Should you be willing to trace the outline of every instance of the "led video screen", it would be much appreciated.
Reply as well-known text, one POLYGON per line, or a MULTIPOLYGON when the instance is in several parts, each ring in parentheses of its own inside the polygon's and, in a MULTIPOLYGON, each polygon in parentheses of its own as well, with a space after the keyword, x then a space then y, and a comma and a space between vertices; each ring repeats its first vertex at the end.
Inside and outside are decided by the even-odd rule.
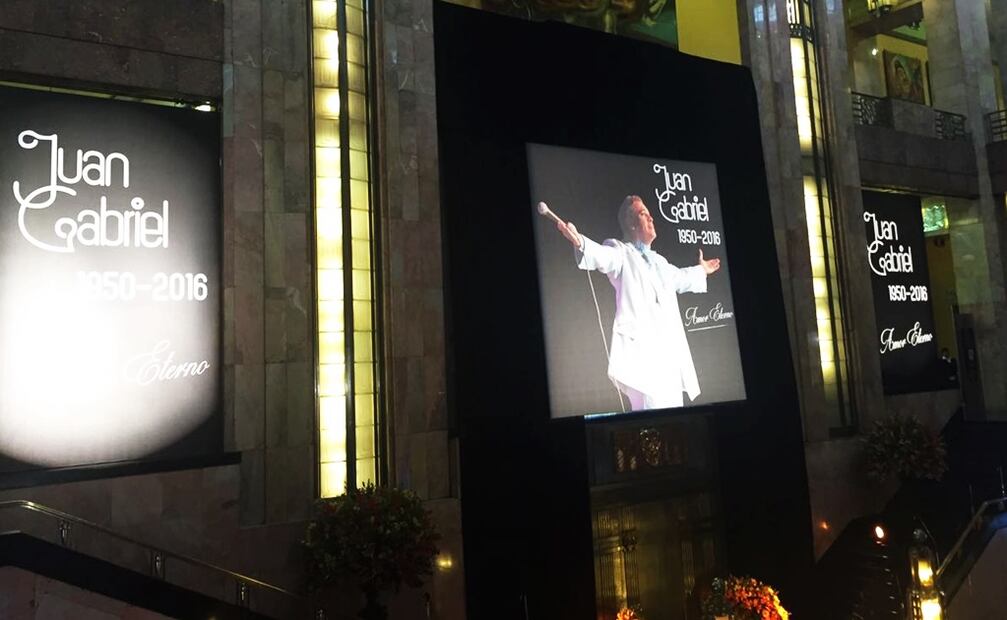
POLYGON ((715 165, 530 144, 528 156, 551 411, 557 417, 676 408, 746 399, 715 165))

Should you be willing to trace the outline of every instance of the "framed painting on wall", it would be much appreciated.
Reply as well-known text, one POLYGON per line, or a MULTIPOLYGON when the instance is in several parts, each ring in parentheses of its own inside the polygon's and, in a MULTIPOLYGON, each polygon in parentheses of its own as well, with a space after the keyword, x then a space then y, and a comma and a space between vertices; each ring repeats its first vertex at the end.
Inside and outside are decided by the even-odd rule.
POLYGON ((918 58, 903 55, 885 51, 883 55, 887 90, 889 97, 926 105, 926 100, 922 61, 918 58))

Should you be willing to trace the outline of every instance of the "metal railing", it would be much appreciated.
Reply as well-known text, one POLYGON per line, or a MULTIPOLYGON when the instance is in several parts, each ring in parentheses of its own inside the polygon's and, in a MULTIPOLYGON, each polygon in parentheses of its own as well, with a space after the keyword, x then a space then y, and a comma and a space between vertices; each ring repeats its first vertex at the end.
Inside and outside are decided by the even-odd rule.
POLYGON ((851 93, 854 120, 858 125, 892 127, 893 122, 891 102, 888 98, 877 97, 856 92, 851 93))
POLYGON ((989 143, 1007 141, 1007 108, 991 113, 987 115, 987 127, 989 134, 989 143))
MULTIPOLYGON (((852 91, 851 98, 854 123, 861 125, 894 128, 895 122, 892 99, 887 97, 880 97, 852 91)), ((962 115, 937 109, 930 108, 934 115, 934 124, 933 129, 935 137, 945 140, 965 140, 969 137, 966 127, 966 117, 962 115)), ((996 124, 997 130, 991 129, 991 135, 999 135, 1001 139, 1007 140, 1007 111, 1001 111, 1002 115, 996 122, 991 114, 988 122, 991 128, 996 124)))
POLYGON ((961 557, 967 543, 972 536, 982 535, 985 520, 1007 511, 1007 496, 984 501, 980 506, 956 542, 941 562, 936 574, 938 580, 942 577, 950 566, 961 557))
POLYGON ((309 599, 298 594, 249 576, 232 571, 198 559, 163 549, 120 534, 88 520, 27 500, 0 501, 0 530, 21 532, 114 564, 225 602, 276 617, 313 617, 314 611, 309 599), (42 523, 37 522, 39 514, 47 520, 42 523), (102 544, 109 540, 114 541, 115 545, 102 544))
POLYGON ((935 109, 935 133, 938 138, 946 140, 964 140, 968 137, 965 127, 966 117, 962 115, 935 109))

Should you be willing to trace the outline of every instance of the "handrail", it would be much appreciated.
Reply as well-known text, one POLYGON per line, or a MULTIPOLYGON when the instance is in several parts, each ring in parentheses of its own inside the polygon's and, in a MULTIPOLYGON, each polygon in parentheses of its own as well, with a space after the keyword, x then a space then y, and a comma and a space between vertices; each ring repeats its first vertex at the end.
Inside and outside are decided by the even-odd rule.
MULTIPOLYGON (((239 590, 237 605, 248 605, 244 595, 248 586, 252 586, 281 595, 301 604, 309 604, 309 599, 299 594, 260 580, 187 555, 166 550, 121 534, 86 519, 28 500, 0 500, 0 511, 6 510, 21 509, 57 519, 60 530, 61 541, 64 546, 68 546, 68 541, 65 537, 64 523, 79 525, 133 546, 140 547, 163 559, 171 558, 187 564, 199 567, 232 579, 237 583, 239 590)), ((161 574, 154 576, 164 579, 162 562, 161 574)))
POLYGON ((983 502, 972 518, 964 529, 961 535, 946 556, 936 572, 936 577, 939 579, 950 565, 952 561, 957 557, 969 536, 969 535, 978 530, 982 519, 985 518, 985 513, 988 508, 993 505, 1000 504, 1003 512, 1003 506, 1007 501, 1007 496, 991 499, 983 502))

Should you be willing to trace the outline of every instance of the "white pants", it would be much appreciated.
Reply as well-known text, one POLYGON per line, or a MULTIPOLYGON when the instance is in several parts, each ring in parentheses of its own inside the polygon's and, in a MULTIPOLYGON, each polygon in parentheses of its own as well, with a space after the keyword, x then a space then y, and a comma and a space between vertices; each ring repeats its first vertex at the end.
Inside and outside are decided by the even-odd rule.
POLYGON ((631 406, 631 411, 635 411, 681 407, 684 405, 683 392, 680 391, 676 393, 672 391, 658 394, 646 394, 625 385, 619 385, 619 387, 625 395, 629 398, 631 406))

